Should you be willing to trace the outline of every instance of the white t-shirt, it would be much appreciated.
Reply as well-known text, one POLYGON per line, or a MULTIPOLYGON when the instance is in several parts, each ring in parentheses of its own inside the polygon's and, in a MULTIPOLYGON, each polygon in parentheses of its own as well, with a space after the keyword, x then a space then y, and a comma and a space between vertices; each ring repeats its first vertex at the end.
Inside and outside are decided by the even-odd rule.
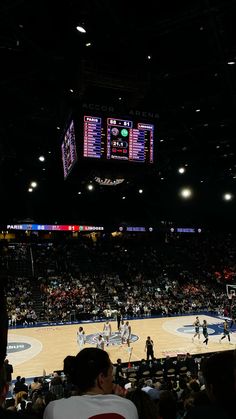
POLYGON ((46 408, 44 414, 43 419, 115 419, 138 419, 138 414, 135 405, 129 400, 119 396, 111 394, 106 395, 90 395, 74 396, 50 402, 46 408))
POLYGON ((79 344, 84 344, 86 339, 85 334, 83 331, 81 332, 78 331, 77 334, 77 340, 79 344))

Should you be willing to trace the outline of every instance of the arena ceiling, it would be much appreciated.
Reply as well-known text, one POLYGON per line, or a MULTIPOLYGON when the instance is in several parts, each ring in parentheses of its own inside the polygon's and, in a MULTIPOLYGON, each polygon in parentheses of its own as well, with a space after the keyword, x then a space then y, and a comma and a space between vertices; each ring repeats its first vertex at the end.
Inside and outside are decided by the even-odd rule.
POLYGON ((164 219, 187 225, 234 226, 236 194, 235 119, 236 113, 236 0, 168 1, 151 1, 138 5, 135 1, 77 0, 54 1, 38 0, 2 0, 0 7, 0 91, 1 95, 0 158, 1 223, 30 219, 40 223, 107 223, 115 225, 125 221, 134 224, 157 224, 164 219), (96 186, 93 192, 86 191, 86 183, 92 176, 80 174, 76 182, 64 182, 60 150, 62 130, 70 111, 84 103, 114 105, 155 114, 156 162, 147 173, 138 173, 116 186, 96 186), (180 187, 191 187, 193 191, 192 199, 184 200, 179 197, 180 187), (33 179, 39 186, 30 194, 28 188, 33 179), (232 201, 223 201, 223 193, 232 193, 232 201), (78 32, 76 27, 82 23, 86 29, 85 35, 78 32), (181 175, 177 172, 179 167, 186 167, 186 172, 181 175), (40 155, 45 155, 45 163, 38 160, 40 155), (142 187, 143 195, 137 192, 142 187))

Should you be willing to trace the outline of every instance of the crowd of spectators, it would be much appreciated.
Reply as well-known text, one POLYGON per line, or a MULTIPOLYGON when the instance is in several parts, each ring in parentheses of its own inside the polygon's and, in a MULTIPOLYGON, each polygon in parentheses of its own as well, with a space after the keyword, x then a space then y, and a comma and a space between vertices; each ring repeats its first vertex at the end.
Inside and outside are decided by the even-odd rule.
POLYGON ((35 242, 30 244, 22 244, 23 251, 19 243, 16 247, 18 259, 32 265, 34 277, 11 277, 8 286, 8 304, 11 324, 29 324, 38 321, 64 321, 90 319, 114 316, 118 308, 128 318, 156 315, 172 315, 205 311, 228 315, 231 313, 225 285, 236 282, 235 268, 236 243, 233 235, 226 235, 223 240, 201 235, 172 235, 161 237, 131 235, 105 236, 101 235, 94 240, 94 236, 81 236, 75 240, 35 242), (35 296, 37 297, 39 308, 35 310, 35 296), (31 247, 31 252, 25 251, 27 246, 31 247), (32 290, 38 290, 32 297, 32 290), (26 256, 31 253, 31 260, 26 256))
MULTIPOLYGON (((121 361, 113 368, 112 381, 112 393, 132 401, 137 408, 138 416, 129 416, 128 410, 126 418, 155 419, 213 418, 229 419, 234 417, 234 407, 233 402, 235 397, 234 364, 235 351, 226 351, 221 353, 195 358, 189 354, 175 358, 167 357, 164 361, 155 359, 151 362, 142 360, 134 366, 122 365, 121 361)), ((12 391, 12 397, 6 400, 5 409, 19 413, 19 419, 23 413, 30 418, 43 418, 44 412, 50 402, 60 400, 67 399, 68 418, 70 415, 70 404, 73 412, 74 397, 80 397, 85 394, 94 395, 90 392, 86 392, 86 384, 89 380, 90 370, 82 371, 79 377, 75 377, 77 367, 72 368, 71 357, 67 357, 64 361, 64 372, 54 372, 51 380, 35 377, 30 384, 26 385, 24 377, 18 377, 12 391)), ((53 417, 50 412, 55 412, 50 408, 45 418, 53 417)), ((95 370, 103 367, 92 365, 95 370)), ((97 351, 94 347, 88 350, 97 351)), ((62 403, 60 409, 64 408, 62 403)), ((87 369, 86 364, 83 368, 87 369)))

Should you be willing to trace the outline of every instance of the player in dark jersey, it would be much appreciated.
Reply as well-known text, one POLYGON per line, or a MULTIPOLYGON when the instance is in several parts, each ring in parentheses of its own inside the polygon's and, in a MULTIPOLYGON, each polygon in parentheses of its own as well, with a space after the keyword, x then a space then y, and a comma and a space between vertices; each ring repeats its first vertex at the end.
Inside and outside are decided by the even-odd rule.
POLYGON ((204 342, 207 346, 209 338, 208 337, 207 321, 205 320, 203 320, 202 329, 203 335, 205 339, 203 342, 203 344, 204 342))
POLYGON ((193 325, 194 325, 195 331, 195 333, 192 339, 192 342, 194 342, 194 339, 197 335, 198 337, 199 342, 200 340, 200 324, 199 317, 197 316, 195 321, 193 325))
POLYGON ((150 336, 148 336, 145 344, 145 348, 147 355, 147 362, 151 356, 152 361, 154 358, 154 349, 153 351, 154 345, 153 341, 150 336))
POLYGON ((221 340, 227 337, 229 342, 230 342, 230 337, 229 326, 227 320, 225 320, 223 324, 223 336, 221 337, 219 342, 221 343, 221 340))
POLYGON ((236 304, 232 304, 231 307, 230 311, 231 313, 231 319, 230 328, 232 328, 236 323, 236 304))

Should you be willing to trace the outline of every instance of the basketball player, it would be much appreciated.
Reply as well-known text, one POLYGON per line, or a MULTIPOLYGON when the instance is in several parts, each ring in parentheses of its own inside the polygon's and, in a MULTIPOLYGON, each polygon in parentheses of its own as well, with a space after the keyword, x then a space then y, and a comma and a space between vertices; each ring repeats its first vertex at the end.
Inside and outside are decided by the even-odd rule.
POLYGON ((120 309, 118 309, 116 316, 117 322, 117 326, 118 332, 120 329, 120 324, 122 319, 122 315, 120 309))
POLYGON ((207 321, 205 320, 203 320, 202 329, 203 335, 205 339, 205 340, 202 342, 206 344, 207 347, 208 342, 209 338, 208 340, 208 336, 207 321))
POLYGON ((232 303, 234 304, 231 304, 231 311, 230 309, 231 315, 231 319, 230 328, 234 327, 232 326, 236 324, 236 304, 232 303))
POLYGON ((105 337, 107 347, 109 344, 109 339, 111 336, 111 326, 109 322, 110 321, 106 321, 105 325, 104 323, 103 334, 104 338, 105 337))
POLYGON ((105 341, 104 340, 102 335, 100 334, 97 339, 97 342, 96 347, 100 349, 104 350, 105 341))
POLYGON ((79 327, 79 330, 77 332, 77 342, 79 346, 79 350, 82 350, 86 340, 85 332, 83 328, 84 327, 79 327))
POLYGON ((124 320, 121 320, 121 322, 119 330, 120 335, 121 339, 121 347, 124 342, 124 337, 125 327, 124 320))
POLYGON ((223 324, 223 335, 220 339, 219 341, 221 344, 221 340, 222 340, 227 337, 229 342, 230 342, 230 338, 229 327, 227 320, 225 320, 223 324))
POLYGON ((195 333, 192 339, 192 342, 194 342, 194 339, 197 335, 198 337, 199 342, 200 340, 200 324, 199 317, 197 316, 195 321, 193 325, 195 328, 195 333))
POLYGON ((130 347, 130 343, 131 331, 131 327, 129 323, 129 321, 126 321, 125 325, 124 326, 124 332, 122 342, 123 344, 126 340, 128 347, 130 347))
POLYGON ((153 341, 150 336, 148 336, 146 341, 145 348, 147 355, 147 362, 151 356, 152 361, 154 358, 154 351, 153 349, 154 345, 153 341))

